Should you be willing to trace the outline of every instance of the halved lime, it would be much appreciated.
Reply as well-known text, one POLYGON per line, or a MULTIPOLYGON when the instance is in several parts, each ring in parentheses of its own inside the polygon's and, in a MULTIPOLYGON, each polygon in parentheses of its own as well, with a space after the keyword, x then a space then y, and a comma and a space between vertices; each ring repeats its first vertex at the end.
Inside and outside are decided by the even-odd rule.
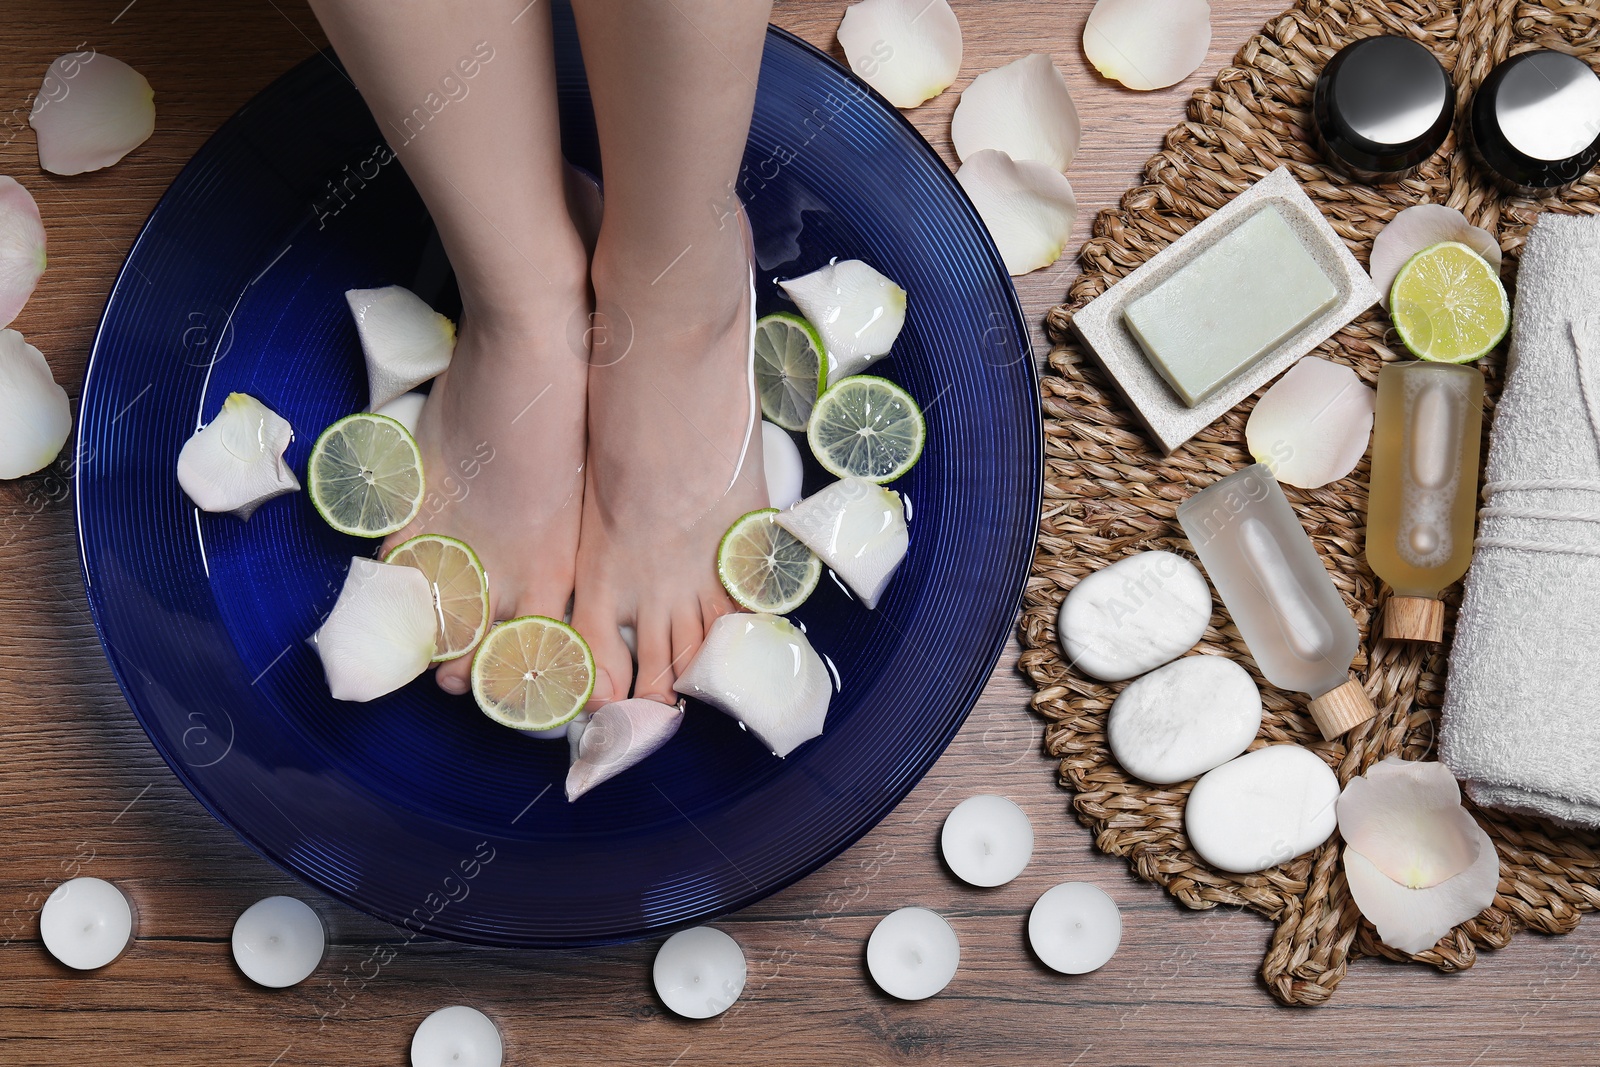
POLYGON ((736 520, 720 541, 717 558, 718 576, 732 599, 747 611, 777 615, 786 614, 801 605, 817 587, 822 571, 821 561, 811 550, 773 520, 779 511, 775 507, 751 512, 736 520))
POLYGON ((1404 345, 1422 360, 1465 364, 1484 356, 1498 344, 1510 327, 1510 302, 1494 268, 1466 244, 1445 241, 1418 252, 1407 261, 1394 281, 1390 297, 1391 317, 1404 345))
POLYGON ((394 547, 383 562, 414 567, 426 576, 432 589, 437 627, 435 663, 457 658, 471 651, 488 629, 490 606, 487 576, 478 557, 468 545, 458 539, 438 534, 422 534, 394 547))
POLYGON ((840 380, 819 397, 807 428, 807 438, 813 453, 822 466, 838 477, 856 477, 879 483, 888 483, 905 474, 919 459, 926 437, 926 425, 920 409, 907 392, 889 380, 871 375, 855 375, 840 380))
POLYGON ((596 665, 588 645, 574 627, 544 616, 523 616, 495 626, 481 642, 472 662, 471 687, 480 709, 492 720, 517 730, 540 731, 562 726, 580 713, 593 691, 596 665))
POLYGON ((333 423, 315 442, 308 463, 308 491, 315 509, 336 531, 357 536, 382 537, 402 530, 419 512, 425 493, 421 453, 413 436, 395 419, 370 413, 357 413, 333 423))
POLYGON ((825 347, 816 329, 801 316, 786 311, 763 316, 756 322, 754 343, 756 384, 764 417, 787 430, 802 431, 826 380, 828 366, 825 347))

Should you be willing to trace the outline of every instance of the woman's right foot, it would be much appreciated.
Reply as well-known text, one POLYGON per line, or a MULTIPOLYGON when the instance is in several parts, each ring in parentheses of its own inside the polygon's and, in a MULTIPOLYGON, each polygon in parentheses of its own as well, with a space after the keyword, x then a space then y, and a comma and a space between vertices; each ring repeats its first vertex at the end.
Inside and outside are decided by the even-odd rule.
MULTIPOLYGON (((408 527, 385 541, 384 550, 421 533, 441 533, 465 541, 478 555, 487 571, 494 622, 532 613, 562 619, 572 594, 584 485, 587 360, 569 349, 567 324, 588 311, 587 287, 580 269, 570 272, 577 280, 561 286, 537 276, 529 280, 527 300, 508 313, 464 315, 450 368, 436 379, 420 416, 416 435, 423 455, 427 493, 421 512, 408 527)), ((461 695, 470 689, 471 653, 439 665, 435 679, 443 690, 461 695)))

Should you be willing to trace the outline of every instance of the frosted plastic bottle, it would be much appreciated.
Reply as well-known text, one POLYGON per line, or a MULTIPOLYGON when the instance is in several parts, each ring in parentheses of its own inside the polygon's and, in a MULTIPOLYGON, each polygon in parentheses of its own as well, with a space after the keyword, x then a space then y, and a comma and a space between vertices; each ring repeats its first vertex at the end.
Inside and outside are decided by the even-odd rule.
POLYGON ((1467 571, 1472 555, 1484 384, 1481 371, 1467 366, 1416 361, 1385 365, 1378 378, 1366 548, 1367 559, 1374 572, 1394 589, 1381 623, 1386 638, 1438 642, 1443 636, 1443 606, 1437 597, 1467 571))
POLYGON ((1351 678, 1348 670, 1360 644, 1357 626, 1273 475, 1264 465, 1255 464, 1230 475, 1189 498, 1176 509, 1179 520, 1265 678, 1275 686, 1309 694, 1311 715, 1326 738, 1332 740, 1376 714, 1359 681, 1351 678))

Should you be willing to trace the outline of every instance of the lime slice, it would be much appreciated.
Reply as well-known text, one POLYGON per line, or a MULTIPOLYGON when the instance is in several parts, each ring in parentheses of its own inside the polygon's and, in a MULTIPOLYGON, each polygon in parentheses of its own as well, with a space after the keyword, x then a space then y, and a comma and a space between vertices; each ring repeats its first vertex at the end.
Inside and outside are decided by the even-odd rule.
POLYGON ((780 312, 761 317, 755 325, 754 360, 756 384, 764 417, 787 430, 804 431, 809 416, 826 380, 828 366, 825 347, 818 332, 806 319, 792 313, 780 312))
POLYGON ((779 511, 775 507, 751 512, 736 520, 723 537, 718 547, 717 566, 719 578, 732 599, 747 611, 777 615, 786 614, 801 605, 817 587, 822 571, 821 561, 811 550, 773 520, 779 511))
POLYGON ((807 429, 807 438, 813 453, 822 466, 839 478, 856 477, 879 483, 888 483, 905 474, 917 462, 925 443, 926 427, 922 413, 910 395, 889 380, 872 375, 855 375, 840 380, 818 399, 807 429))
POLYGON ((426 576, 432 588, 436 623, 436 652, 432 661, 439 662, 460 657, 475 647, 488 628, 490 604, 487 577, 479 559, 468 545, 454 538, 436 534, 423 534, 405 541, 390 552, 383 562, 414 567, 426 576))
POLYGON ((495 626, 481 642, 472 662, 471 687, 480 708, 492 720, 517 730, 540 731, 562 726, 580 713, 593 691, 595 676, 594 658, 586 642, 572 626, 544 616, 523 616, 495 626))
POLYGON ((1466 244, 1445 241, 1418 252, 1407 261, 1396 278, 1390 294, 1391 317, 1404 345, 1421 359, 1449 363, 1468 363, 1489 353, 1506 334, 1510 321, 1510 302, 1494 268, 1466 244))
POLYGON ((328 524, 342 533, 365 537, 383 537, 403 529, 419 512, 425 493, 421 454, 414 438, 400 423, 390 417, 361 412, 339 420, 322 433, 314 445, 308 463, 308 489, 314 507, 328 524))

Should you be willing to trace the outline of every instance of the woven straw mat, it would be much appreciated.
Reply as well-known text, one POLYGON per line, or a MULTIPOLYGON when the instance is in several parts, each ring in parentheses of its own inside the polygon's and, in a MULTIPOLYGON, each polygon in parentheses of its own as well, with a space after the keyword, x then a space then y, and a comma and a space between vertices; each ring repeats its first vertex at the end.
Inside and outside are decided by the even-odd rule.
MULTIPOLYGON (((1538 211, 1600 212, 1600 177, 1592 174, 1557 198, 1540 201, 1503 196, 1469 157, 1461 125, 1443 150, 1409 180, 1380 187, 1348 182, 1322 164, 1307 124, 1313 81, 1329 57, 1351 40, 1382 33, 1413 36, 1431 48, 1456 81, 1459 119, 1491 67, 1509 55, 1541 46, 1574 52, 1600 65, 1600 22, 1589 0, 1427 2, 1423 0, 1305 0, 1268 24, 1188 107, 1188 120, 1170 131, 1139 185, 1097 218, 1067 303, 1050 311, 1046 327, 1055 344, 1043 380, 1045 483, 1039 542, 1024 602, 1020 667, 1038 690, 1031 704, 1048 722, 1044 738, 1077 813, 1104 852, 1126 857, 1134 872, 1196 910, 1231 904, 1255 910, 1276 923, 1260 973, 1273 997, 1292 1005, 1327 1002, 1354 958, 1379 955, 1454 971, 1472 966, 1480 947, 1503 947, 1520 928, 1560 935, 1575 928, 1582 912, 1600 906, 1600 837, 1487 810, 1473 810, 1500 850, 1501 879, 1494 905, 1423 953, 1411 957, 1384 946, 1353 904, 1343 876, 1338 836, 1312 853, 1255 875, 1229 875, 1209 869, 1189 847, 1182 825, 1189 785, 1153 786, 1129 778, 1108 753, 1104 726, 1116 689, 1069 669, 1056 641, 1055 620, 1063 596, 1086 574, 1140 550, 1165 549, 1193 555, 1175 519, 1175 505, 1224 475, 1252 462, 1243 442, 1249 399, 1166 459, 1145 437, 1108 379, 1068 336, 1072 313, 1274 168, 1286 164, 1362 263, 1378 230, 1403 207, 1430 201, 1454 206, 1500 238, 1510 277, 1526 233, 1538 211)), ((1354 666, 1379 714, 1335 743, 1323 742, 1305 711, 1305 697, 1266 685, 1227 614, 1216 611, 1200 648, 1239 659, 1261 684, 1266 716, 1254 746, 1295 741, 1321 754, 1344 782, 1394 752, 1408 759, 1432 759, 1449 642, 1437 647, 1372 639, 1368 631, 1386 596, 1363 558, 1368 461, 1348 477, 1316 491, 1283 487, 1361 628, 1363 641, 1354 666)), ((1373 383, 1383 362, 1407 357, 1376 307, 1317 349, 1373 383)), ((1491 398, 1498 394, 1504 354, 1484 360, 1491 398)), ((1459 586, 1448 604, 1447 624, 1453 624, 1459 586)))

